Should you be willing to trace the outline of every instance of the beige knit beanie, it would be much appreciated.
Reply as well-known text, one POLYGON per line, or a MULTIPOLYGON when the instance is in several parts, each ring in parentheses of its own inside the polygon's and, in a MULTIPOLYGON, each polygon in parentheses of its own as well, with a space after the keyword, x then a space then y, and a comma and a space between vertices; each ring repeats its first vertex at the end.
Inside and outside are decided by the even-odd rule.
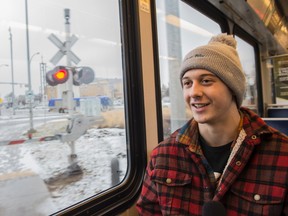
POLYGON ((195 69, 205 69, 213 73, 221 79, 232 91, 235 95, 238 108, 241 106, 243 99, 245 91, 246 82, 245 77, 240 61, 238 54, 236 50, 237 44, 236 40, 234 39, 232 35, 223 34, 219 34, 219 35, 212 37, 208 44, 203 46, 198 47, 188 53, 185 57, 182 63, 180 70, 180 79, 181 81, 183 76, 188 70, 195 69))

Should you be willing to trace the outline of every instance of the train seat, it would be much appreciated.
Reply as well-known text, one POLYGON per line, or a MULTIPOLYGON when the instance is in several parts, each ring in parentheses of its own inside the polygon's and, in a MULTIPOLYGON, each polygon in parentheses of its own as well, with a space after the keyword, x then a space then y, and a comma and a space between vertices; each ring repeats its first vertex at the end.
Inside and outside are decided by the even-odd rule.
POLYGON ((267 108, 267 116, 270 118, 288 118, 288 108, 267 108))
POLYGON ((287 135, 288 135, 288 118, 263 118, 264 121, 270 126, 274 128, 287 135))

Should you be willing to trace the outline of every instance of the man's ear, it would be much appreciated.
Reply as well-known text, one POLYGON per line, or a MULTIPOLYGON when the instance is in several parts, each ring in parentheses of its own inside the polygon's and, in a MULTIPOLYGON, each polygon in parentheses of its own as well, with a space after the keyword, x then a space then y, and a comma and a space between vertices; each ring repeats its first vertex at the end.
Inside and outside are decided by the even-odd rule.
MULTIPOLYGON (((237 107, 238 107, 236 95, 232 94, 232 99, 235 103, 237 107)), ((240 107, 240 106, 239 105, 239 107, 240 107)))

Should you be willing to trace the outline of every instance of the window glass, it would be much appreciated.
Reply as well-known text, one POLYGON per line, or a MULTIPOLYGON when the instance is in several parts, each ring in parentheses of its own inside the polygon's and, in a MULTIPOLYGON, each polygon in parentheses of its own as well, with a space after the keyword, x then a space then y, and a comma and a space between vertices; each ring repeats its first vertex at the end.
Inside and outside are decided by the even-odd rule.
POLYGON ((273 92, 272 97, 273 103, 277 104, 278 105, 282 105, 286 106, 288 103, 288 92, 287 83, 288 77, 287 79, 288 71, 288 60, 287 55, 283 55, 283 56, 276 57, 269 60, 267 60, 267 64, 270 65, 271 80, 271 85, 273 92))
POLYGON ((163 121, 163 133, 165 137, 183 125, 191 116, 189 109, 186 109, 185 106, 180 83, 179 70, 182 60, 187 53, 194 48, 203 44, 207 44, 212 36, 221 33, 220 26, 212 20, 205 16, 188 5, 180 1, 172 1, 156 0, 157 14, 157 29, 159 49, 160 81, 161 80, 162 105, 163 121))
POLYGON ((254 47, 245 41, 240 38, 236 36, 235 35, 235 39, 237 40, 237 49, 239 56, 244 72, 246 76, 246 90, 244 98, 242 105, 250 108, 257 112, 257 98, 256 79, 256 75, 255 56, 254 47))
POLYGON ((110 188, 123 180, 127 169, 127 150, 124 107, 122 51, 119 6, 119 2, 112 0, 99 1, 89 0, 82 1, 72 0, 11 0, 0 2, 0 48, 0 71, 1 75, 0 88, 0 185, 1 215, 18 215, 20 211, 25 215, 48 215, 72 205, 110 188), (62 78, 69 75, 68 81, 62 78))

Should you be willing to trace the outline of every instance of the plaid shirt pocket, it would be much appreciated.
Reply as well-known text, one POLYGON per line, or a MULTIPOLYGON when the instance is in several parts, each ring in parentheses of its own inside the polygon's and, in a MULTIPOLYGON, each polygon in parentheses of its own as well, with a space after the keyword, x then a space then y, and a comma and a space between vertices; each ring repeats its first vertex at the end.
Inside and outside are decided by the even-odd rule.
MULTIPOLYGON (((192 205, 191 204, 191 194, 193 190, 191 182, 192 178, 190 174, 178 172, 178 171, 169 170, 155 169, 151 176, 151 180, 155 183, 157 188, 159 201, 161 209, 163 215, 189 215, 189 209, 191 210, 192 205)), ((198 205, 193 210, 197 211, 201 209, 198 205)), ((197 195, 194 196, 197 197, 197 195)))
POLYGON ((262 216, 269 215, 281 215, 284 205, 285 194, 287 193, 287 189, 284 187, 280 187, 276 185, 260 184, 256 183, 244 182, 238 181, 232 186, 230 195, 227 200, 227 206, 234 211, 228 209, 228 216, 230 211, 231 215, 234 215, 237 211, 241 209, 242 215, 264 215, 262 216))

